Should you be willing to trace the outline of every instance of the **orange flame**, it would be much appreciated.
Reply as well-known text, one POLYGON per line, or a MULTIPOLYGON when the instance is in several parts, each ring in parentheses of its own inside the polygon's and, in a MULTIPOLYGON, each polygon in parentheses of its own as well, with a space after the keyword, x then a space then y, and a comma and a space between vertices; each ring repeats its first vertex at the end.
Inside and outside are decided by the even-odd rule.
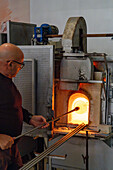
POLYGON ((75 108, 75 107, 79 107, 80 109, 78 111, 74 111, 74 112, 68 115, 68 123, 75 124, 80 124, 84 122, 86 124, 88 124, 89 120, 89 100, 87 96, 81 93, 74 93, 74 94, 70 96, 68 104, 68 111, 69 111, 75 108))

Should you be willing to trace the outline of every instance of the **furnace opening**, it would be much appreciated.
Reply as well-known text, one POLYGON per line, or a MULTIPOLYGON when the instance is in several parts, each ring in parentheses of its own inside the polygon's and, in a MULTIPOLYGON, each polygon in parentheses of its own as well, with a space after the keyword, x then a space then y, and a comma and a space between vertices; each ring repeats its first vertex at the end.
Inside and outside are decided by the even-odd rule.
POLYGON ((66 121, 70 124, 79 124, 83 123, 88 124, 89 122, 89 100, 87 96, 81 93, 76 93, 72 94, 69 98, 68 103, 68 111, 69 111, 75 108, 75 107, 79 107, 80 109, 77 111, 75 111, 68 115, 68 121, 66 121))

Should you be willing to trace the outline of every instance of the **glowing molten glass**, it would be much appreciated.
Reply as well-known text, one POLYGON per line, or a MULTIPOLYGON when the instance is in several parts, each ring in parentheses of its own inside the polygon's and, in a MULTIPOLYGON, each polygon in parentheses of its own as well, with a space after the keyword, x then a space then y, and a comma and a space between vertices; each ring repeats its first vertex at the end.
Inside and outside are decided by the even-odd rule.
POLYGON ((75 124, 80 124, 84 122, 86 124, 88 124, 89 120, 89 100, 87 96, 81 93, 76 93, 72 95, 71 95, 68 102, 68 111, 72 110, 76 107, 79 107, 79 110, 77 111, 75 111, 68 115, 68 123, 75 124))

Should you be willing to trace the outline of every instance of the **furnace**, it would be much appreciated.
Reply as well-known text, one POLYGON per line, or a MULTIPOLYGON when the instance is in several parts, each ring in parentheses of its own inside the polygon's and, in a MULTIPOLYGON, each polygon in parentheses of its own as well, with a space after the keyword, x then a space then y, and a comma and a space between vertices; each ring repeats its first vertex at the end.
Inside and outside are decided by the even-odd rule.
POLYGON ((60 61, 60 66, 59 64, 60 72, 59 77, 55 78, 54 101, 54 111, 55 117, 59 116, 59 115, 76 107, 80 107, 80 110, 72 113, 56 122, 53 129, 54 133, 61 132, 61 133, 66 130, 76 126, 78 124, 83 123, 88 124, 88 128, 92 129, 92 135, 94 131, 96 132, 101 131, 101 133, 109 134, 112 130, 112 126, 107 122, 109 113, 108 112, 109 105, 108 107, 108 100, 107 98, 108 94, 109 82, 104 80, 106 76, 106 80, 108 75, 108 70, 105 66, 107 65, 106 60, 106 54, 99 53, 93 53, 91 54, 87 53, 87 41, 86 37, 87 31, 86 23, 83 17, 72 17, 68 19, 65 27, 64 32, 62 36, 62 44, 64 52, 60 61), (95 71, 97 67, 100 62, 100 58, 102 60, 100 70, 95 71))

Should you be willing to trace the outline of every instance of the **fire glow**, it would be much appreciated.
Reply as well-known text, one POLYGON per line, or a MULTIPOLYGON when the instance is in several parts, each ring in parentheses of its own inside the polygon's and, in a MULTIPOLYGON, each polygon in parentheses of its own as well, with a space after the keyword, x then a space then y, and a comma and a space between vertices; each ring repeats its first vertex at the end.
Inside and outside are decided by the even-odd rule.
POLYGON ((87 96, 81 93, 74 93, 76 94, 72 94, 69 99, 68 106, 68 111, 69 111, 75 108, 75 107, 79 107, 80 109, 78 111, 74 111, 74 112, 68 115, 68 123, 75 124, 79 124, 83 123, 88 124, 89 120, 89 100, 87 96))

